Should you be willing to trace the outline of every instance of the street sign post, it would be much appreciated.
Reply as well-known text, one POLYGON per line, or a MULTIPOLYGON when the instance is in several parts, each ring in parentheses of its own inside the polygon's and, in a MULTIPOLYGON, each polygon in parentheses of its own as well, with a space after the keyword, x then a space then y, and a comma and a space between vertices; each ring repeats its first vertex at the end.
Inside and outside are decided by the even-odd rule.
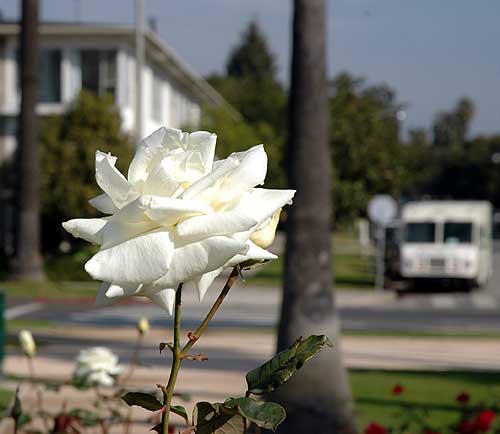
POLYGON ((393 221, 397 213, 397 202, 389 195, 375 195, 370 201, 368 205, 368 215, 371 221, 375 224, 376 252, 376 270, 375 289, 384 289, 385 262, 385 234, 386 226, 393 221))

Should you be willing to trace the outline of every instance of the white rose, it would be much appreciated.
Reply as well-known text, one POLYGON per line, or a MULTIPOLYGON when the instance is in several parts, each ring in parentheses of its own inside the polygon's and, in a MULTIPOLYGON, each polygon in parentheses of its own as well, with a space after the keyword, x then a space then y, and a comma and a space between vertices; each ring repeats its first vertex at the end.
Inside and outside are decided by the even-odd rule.
POLYGON ((210 285, 223 269, 245 262, 261 262, 276 258, 275 255, 260 247, 251 240, 252 234, 273 217, 285 204, 290 203, 295 191, 254 188, 264 182, 267 169, 267 156, 262 145, 256 146, 245 152, 232 153, 227 159, 214 162, 216 135, 201 131, 188 134, 176 129, 161 128, 140 143, 126 178, 115 168, 116 157, 97 151, 96 156, 96 180, 104 193, 89 202, 108 217, 93 219, 76 219, 63 223, 63 227, 73 235, 101 246, 101 250, 86 263, 85 269, 93 278, 103 281, 97 300, 98 304, 108 304, 132 296, 145 296, 172 314, 175 292, 180 283, 196 288, 201 299, 210 285))
POLYGON ((149 332, 150 328, 150 324, 147 318, 143 317, 141 318, 140 318, 137 324, 137 329, 141 335, 144 335, 149 332))
POLYGON ((36 345, 31 332, 28 330, 21 330, 19 333, 18 338, 20 346, 25 356, 32 358, 36 355, 36 345))
POLYGON ((76 361, 76 366, 73 375, 73 380, 75 384, 86 386, 93 386, 97 385, 108 386, 112 386, 115 382, 116 377, 121 373, 123 369, 118 363, 118 357, 106 347, 93 347, 80 351, 76 361))

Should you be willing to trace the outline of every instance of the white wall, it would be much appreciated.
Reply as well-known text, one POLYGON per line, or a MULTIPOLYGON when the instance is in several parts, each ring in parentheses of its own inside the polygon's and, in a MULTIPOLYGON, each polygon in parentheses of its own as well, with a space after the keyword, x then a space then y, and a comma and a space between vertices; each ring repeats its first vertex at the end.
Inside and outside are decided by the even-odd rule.
MULTIPOLYGON (((93 37, 69 37, 65 39, 57 38, 43 38, 41 48, 58 48, 62 49, 61 70, 61 102, 38 104, 37 111, 42 115, 62 113, 78 94, 81 88, 81 74, 79 49, 84 48, 107 49, 117 49, 117 76, 116 103, 122 117, 122 126, 124 130, 132 133, 135 129, 135 60, 133 48, 125 43, 122 38, 109 38, 105 39, 93 37)), ((160 114, 153 114, 152 84, 153 76, 153 68, 151 64, 145 64, 143 71, 143 131, 140 136, 144 137, 164 125, 177 128, 188 125, 196 126, 200 124, 201 114, 201 106, 195 99, 170 76, 163 66, 156 66, 154 70, 160 81, 158 88, 161 95, 162 106, 160 114)), ((13 37, 7 39, 5 48, 4 79, 2 84, 5 99, 0 102, 0 115, 17 115, 20 104, 20 96, 16 85, 18 73, 16 59, 17 39, 13 37)))

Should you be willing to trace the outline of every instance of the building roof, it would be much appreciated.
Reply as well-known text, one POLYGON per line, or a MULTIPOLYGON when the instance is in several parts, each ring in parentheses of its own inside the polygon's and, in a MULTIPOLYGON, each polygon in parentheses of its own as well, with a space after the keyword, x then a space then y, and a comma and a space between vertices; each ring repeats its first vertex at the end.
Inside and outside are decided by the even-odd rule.
MULTIPOLYGON (((235 119, 240 119, 241 115, 213 87, 180 58, 178 54, 164 41, 158 35, 151 31, 145 31, 146 51, 157 63, 165 66, 174 77, 196 95, 198 95, 203 102, 224 108, 229 111, 235 119)), ((40 35, 45 36, 111 36, 127 38, 133 45, 135 40, 135 27, 130 25, 110 24, 63 22, 45 22, 40 25, 40 35)), ((0 23, 0 36, 18 35, 20 29, 19 23, 4 21, 0 23)))

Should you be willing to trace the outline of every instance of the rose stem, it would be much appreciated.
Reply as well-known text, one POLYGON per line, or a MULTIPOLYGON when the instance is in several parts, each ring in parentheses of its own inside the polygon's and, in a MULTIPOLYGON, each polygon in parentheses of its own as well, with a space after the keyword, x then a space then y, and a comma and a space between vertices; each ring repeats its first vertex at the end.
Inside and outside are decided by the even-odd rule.
POLYGON ((182 283, 179 287, 176 292, 174 320, 174 341, 172 349, 173 357, 173 361, 169 380, 164 395, 164 411, 162 417, 162 434, 168 434, 168 427, 170 408, 175 385, 181 364, 188 352, 204 332, 212 319, 224 300, 232 286, 239 276, 239 269, 234 267, 224 287, 205 318, 181 351, 180 348, 180 314, 182 283))
POLYGON ((136 368, 139 364, 140 360, 140 352, 142 345, 144 335, 138 331, 138 334, 128 369, 125 375, 122 376, 117 383, 121 385, 125 384, 132 376, 136 368))
POLYGON ((197 329, 192 335, 192 337, 185 345, 181 352, 181 356, 184 357, 186 356, 188 352, 204 332, 208 325, 211 320, 223 302, 226 296, 234 283, 237 279, 239 275, 239 271, 237 267, 234 267, 224 287, 208 313, 203 321, 197 329))
POLYGON ((175 299, 174 322, 174 340, 172 349, 173 359, 169 379, 164 395, 164 407, 162 417, 162 434, 168 434, 170 409, 172 399, 175 385, 180 368, 182 360, 180 348, 180 327, 181 313, 182 291, 182 282, 177 289, 175 299))

